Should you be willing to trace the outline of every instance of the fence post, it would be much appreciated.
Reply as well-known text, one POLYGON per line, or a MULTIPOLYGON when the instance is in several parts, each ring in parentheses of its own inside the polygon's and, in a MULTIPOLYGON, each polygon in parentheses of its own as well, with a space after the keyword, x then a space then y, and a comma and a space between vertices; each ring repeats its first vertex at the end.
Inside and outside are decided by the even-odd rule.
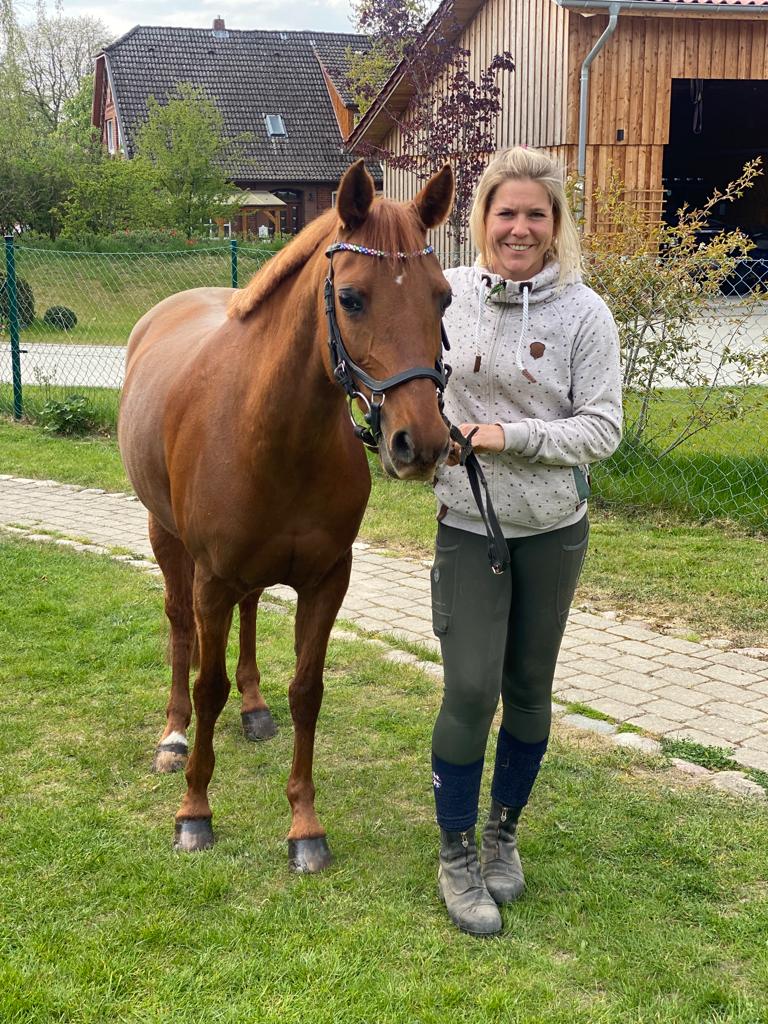
POLYGON ((238 288, 238 247, 236 238, 230 238, 230 245, 231 267, 231 284, 232 288, 238 288))
POLYGON ((19 324, 17 286, 15 264, 14 240, 12 235, 5 235, 6 272, 6 293, 7 297, 12 370, 14 418, 20 420, 23 414, 23 403, 21 374, 19 324))

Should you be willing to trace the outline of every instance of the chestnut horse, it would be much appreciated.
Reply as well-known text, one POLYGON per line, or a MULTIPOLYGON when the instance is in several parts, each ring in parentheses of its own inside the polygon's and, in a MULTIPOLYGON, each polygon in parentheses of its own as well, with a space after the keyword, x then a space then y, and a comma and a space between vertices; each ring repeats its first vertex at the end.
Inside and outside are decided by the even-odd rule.
POLYGON ((318 217, 258 272, 244 290, 199 287, 161 301, 136 324, 129 341, 119 426, 121 457, 137 494, 148 510, 150 541, 165 578, 165 610, 170 622, 172 681, 166 724, 155 755, 155 771, 171 771, 185 764, 190 718, 189 671, 199 643, 199 672, 193 691, 197 730, 186 767, 187 791, 176 816, 175 848, 191 852, 213 844, 208 787, 214 769, 213 729, 230 691, 224 655, 235 604, 240 605, 240 651, 236 674, 245 733, 249 739, 268 738, 276 729, 262 694, 255 656, 256 607, 263 589, 280 582, 298 591, 295 631, 296 668, 288 693, 294 732, 294 755, 287 790, 293 818, 288 836, 290 866, 297 871, 319 871, 331 861, 324 830, 315 810, 312 770, 315 729, 323 692, 323 670, 329 634, 350 581, 351 551, 369 495, 370 477, 364 450, 349 418, 352 402, 368 412, 369 434, 389 475, 427 481, 448 451, 448 430, 441 414, 441 316, 451 292, 424 234, 447 217, 453 196, 453 174, 446 165, 408 205, 374 198, 373 180, 359 160, 340 182, 336 208, 318 217))

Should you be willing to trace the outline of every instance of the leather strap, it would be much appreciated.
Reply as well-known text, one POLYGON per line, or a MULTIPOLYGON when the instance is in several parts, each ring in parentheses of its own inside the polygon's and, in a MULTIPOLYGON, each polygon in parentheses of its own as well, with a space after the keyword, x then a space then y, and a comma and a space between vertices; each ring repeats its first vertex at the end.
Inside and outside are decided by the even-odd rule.
POLYGON ((476 454, 472 446, 471 440, 478 428, 476 427, 466 438, 455 425, 446 420, 450 433, 451 440, 458 444, 460 449, 460 464, 466 469, 471 490, 485 527, 488 540, 488 556, 492 573, 501 575, 509 565, 509 550, 491 500, 486 479, 476 454))

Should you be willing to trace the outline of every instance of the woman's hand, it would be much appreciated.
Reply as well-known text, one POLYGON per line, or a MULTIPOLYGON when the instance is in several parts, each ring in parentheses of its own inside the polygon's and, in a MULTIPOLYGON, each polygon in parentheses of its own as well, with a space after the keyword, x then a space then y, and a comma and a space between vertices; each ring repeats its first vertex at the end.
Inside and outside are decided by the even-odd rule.
MULTIPOLYGON (((504 436, 503 429, 497 424, 486 424, 464 423, 459 425, 459 429, 466 438, 473 430, 477 430, 471 438, 472 448, 478 452, 501 452, 504 448, 504 436)), ((460 450, 458 445, 453 442, 450 452, 446 461, 449 466, 457 465, 459 461, 460 450)))
POLYGON ((490 452, 497 453, 504 450, 504 433, 502 427, 497 424, 464 423, 459 425, 459 429, 466 438, 473 430, 476 430, 471 440, 473 448, 478 452, 490 452))

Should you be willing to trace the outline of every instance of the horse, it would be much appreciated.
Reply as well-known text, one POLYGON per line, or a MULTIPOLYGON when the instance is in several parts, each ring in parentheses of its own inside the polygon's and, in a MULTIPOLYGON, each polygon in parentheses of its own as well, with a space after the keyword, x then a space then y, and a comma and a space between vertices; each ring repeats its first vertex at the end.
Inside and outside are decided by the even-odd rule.
POLYGON ((154 771, 185 770, 187 789, 175 818, 174 848, 186 852, 205 850, 215 842, 208 790, 214 767, 214 727, 231 691, 224 656, 235 604, 240 608, 240 649, 236 673, 245 738, 261 741, 277 731, 261 689, 255 644, 257 604, 264 588, 283 583, 296 590, 295 673, 288 690, 295 745, 287 792, 292 816, 288 839, 289 868, 297 872, 318 872, 331 862, 330 846, 316 810, 312 770, 315 730, 323 692, 323 671, 329 635, 349 584, 352 548, 370 493, 370 472, 361 439, 376 450, 388 475, 408 480, 429 480, 449 451, 449 432, 442 414, 442 315, 451 291, 425 234, 447 217, 453 198, 453 173, 448 165, 434 175, 409 204, 375 197, 373 179, 358 160, 340 181, 336 208, 321 214, 259 270, 244 289, 197 288, 167 297, 139 319, 129 338, 118 431, 122 459, 137 496, 148 510, 149 540, 164 577, 172 681, 165 726, 155 751, 154 771), (200 664, 193 690, 196 731, 188 757, 187 731, 191 718, 189 678, 191 664, 200 664), (367 427, 355 426, 354 409, 365 415, 367 427))

